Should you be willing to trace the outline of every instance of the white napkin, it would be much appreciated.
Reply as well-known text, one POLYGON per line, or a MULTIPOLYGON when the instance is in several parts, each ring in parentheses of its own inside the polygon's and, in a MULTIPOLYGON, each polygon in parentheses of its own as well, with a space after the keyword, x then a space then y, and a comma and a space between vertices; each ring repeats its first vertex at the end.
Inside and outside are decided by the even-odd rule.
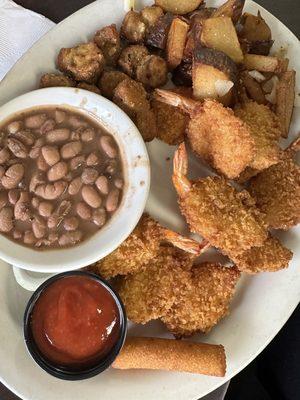
MULTIPOLYGON (((42 36, 52 28, 55 24, 51 21, 43 16, 26 9, 9 0, 0 0, 0 81, 17 60, 42 36)), ((223 400, 228 386, 228 382, 210 394, 202 398, 202 400, 223 400)))

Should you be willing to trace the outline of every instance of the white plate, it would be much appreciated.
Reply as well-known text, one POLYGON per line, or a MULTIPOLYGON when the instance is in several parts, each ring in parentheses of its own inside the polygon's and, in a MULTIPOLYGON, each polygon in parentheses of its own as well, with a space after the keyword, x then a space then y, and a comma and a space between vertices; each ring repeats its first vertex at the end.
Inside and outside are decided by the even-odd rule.
MULTIPOLYGON (((276 334, 286 321, 298 303, 300 295, 300 279, 299 275, 300 253, 299 245, 300 229, 296 228, 282 235, 283 242, 294 251, 294 258, 287 270, 274 273, 266 273, 251 277, 243 275, 231 308, 231 314, 206 336, 197 336, 198 340, 224 344, 227 354, 228 370, 225 378, 215 378, 190 374, 153 371, 122 371, 110 370, 88 381, 76 382, 66 382, 55 379, 43 372, 31 359, 26 352, 22 338, 22 315, 29 293, 20 289, 15 282, 10 267, 2 262, 0 266, 0 380, 22 398, 30 400, 52 400, 58 398, 64 400, 97 400, 101 398, 108 400, 130 399, 196 400, 215 389, 236 374, 258 355, 276 334)), ((18 95, 36 87, 39 75, 54 68, 54 60, 59 48, 63 46, 69 46, 89 38, 96 29, 113 22, 120 22, 124 14, 122 0, 102 0, 89 5, 73 15, 53 29, 22 58, 6 77, 0 87, 0 105, 18 95)), ((150 213, 168 226, 181 231, 186 231, 186 225, 178 210, 175 192, 170 182, 171 168, 171 161, 174 148, 155 141, 148 146, 152 169, 152 186, 147 208, 150 213)), ((246 10, 254 13, 259 9, 271 27, 275 43, 275 49, 281 46, 288 47, 288 56, 291 60, 290 66, 300 71, 299 41, 283 24, 261 7, 252 2, 247 2, 246 10)), ((166 336, 164 327, 158 323, 152 323, 147 326, 130 326, 130 334, 166 336)), ((207 172, 194 158, 191 162, 192 176, 203 175, 207 172)), ((299 131, 300 113, 298 107, 294 115, 293 132, 299 131)), ((296 92, 299 93, 299 75, 296 92)))

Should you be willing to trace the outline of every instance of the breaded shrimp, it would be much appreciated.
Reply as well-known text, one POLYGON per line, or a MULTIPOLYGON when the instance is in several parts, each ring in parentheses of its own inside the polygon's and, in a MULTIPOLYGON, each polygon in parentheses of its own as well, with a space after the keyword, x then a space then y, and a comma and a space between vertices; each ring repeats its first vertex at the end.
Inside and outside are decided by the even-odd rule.
POLYGON ((237 267, 240 271, 245 272, 251 274, 262 272, 274 272, 288 267, 289 261, 291 260, 293 253, 288 249, 283 246, 278 239, 271 236, 264 242, 262 246, 258 247, 253 247, 238 255, 232 258, 237 267))
POLYGON ((210 165, 226 177, 232 179, 237 178, 244 169, 252 162, 254 155, 254 141, 251 136, 249 127, 240 119, 234 115, 232 110, 224 107, 221 103, 213 100, 204 100, 204 102, 197 101, 174 92, 165 90, 156 90, 156 99, 173 106, 178 107, 189 115, 190 119, 187 126, 187 136, 194 152, 210 165))
POLYGON ((165 315, 188 284, 190 272, 189 272, 195 257, 173 247, 161 247, 156 257, 151 259, 144 269, 134 274, 121 277, 118 283, 118 291, 121 298, 124 303, 127 315, 132 322, 144 324, 151 320, 160 318, 165 315))
POLYGON ((209 246, 206 242, 199 243, 191 239, 182 236, 163 227, 150 217, 144 214, 136 227, 129 237, 114 251, 103 259, 95 263, 90 269, 106 278, 111 278, 117 275, 125 275, 139 271, 150 261, 157 256, 160 250, 160 244, 165 241, 192 254, 199 255, 209 246))
POLYGON ((264 169, 276 163, 280 160, 280 154, 279 139, 281 135, 280 123, 278 117, 265 105, 257 103, 253 101, 249 101, 241 105, 237 106, 235 109, 235 115, 247 124, 250 128, 250 132, 255 144, 255 154, 254 158, 250 164, 249 167, 259 171, 264 169))
POLYGON ((220 319, 227 315, 229 311, 229 304, 234 294, 236 284, 240 276, 239 271, 234 267, 225 267, 217 264, 207 263, 202 263, 193 267, 191 273, 189 281, 184 290, 177 296, 175 301, 172 306, 161 319, 166 325, 169 331, 173 333, 176 337, 184 337, 189 336, 197 332, 208 332, 212 327, 218 323, 220 319))
POLYGON ((248 249, 254 246, 261 246, 267 237, 267 232, 260 212, 253 206, 249 205, 249 198, 245 203, 245 192, 240 193, 223 178, 217 177, 209 177, 192 182, 186 177, 188 165, 187 155, 184 142, 178 148, 174 157, 174 163, 173 182, 176 190, 179 196, 179 203, 182 213, 185 217, 190 227, 191 231, 198 233, 208 241, 213 246, 219 248, 222 253, 229 256, 239 254, 248 249))

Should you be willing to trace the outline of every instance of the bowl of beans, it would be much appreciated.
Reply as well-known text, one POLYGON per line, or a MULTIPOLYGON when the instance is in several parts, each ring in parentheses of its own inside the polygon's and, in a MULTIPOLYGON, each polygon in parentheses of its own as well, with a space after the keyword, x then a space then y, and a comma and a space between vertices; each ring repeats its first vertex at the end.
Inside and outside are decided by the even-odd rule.
POLYGON ((115 249, 133 230, 143 212, 148 194, 150 182, 150 171, 148 155, 143 139, 133 123, 122 110, 108 100, 94 93, 78 88, 48 88, 34 91, 21 96, 0 107, 0 258, 20 268, 40 272, 60 272, 81 268, 102 258, 115 249))

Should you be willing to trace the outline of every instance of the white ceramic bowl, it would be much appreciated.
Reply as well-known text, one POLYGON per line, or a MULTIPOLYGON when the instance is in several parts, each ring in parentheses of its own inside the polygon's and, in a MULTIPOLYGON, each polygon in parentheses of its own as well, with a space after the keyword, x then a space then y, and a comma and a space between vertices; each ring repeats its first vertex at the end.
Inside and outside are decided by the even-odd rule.
POLYGON ((144 209, 148 194, 150 183, 150 169, 147 151, 143 140, 135 125, 123 111, 110 101, 96 94, 85 90, 74 88, 47 88, 30 92, 14 99, 0 108, 0 121, 19 111, 38 106, 53 105, 70 106, 96 120, 112 134, 119 146, 124 168, 124 176, 125 184, 122 201, 118 209, 108 223, 89 239, 76 246, 64 249, 42 250, 35 250, 16 243, 0 234, 0 258, 11 264, 23 269, 44 273, 56 273, 81 268, 102 258, 110 253, 122 243, 135 227, 144 209))

